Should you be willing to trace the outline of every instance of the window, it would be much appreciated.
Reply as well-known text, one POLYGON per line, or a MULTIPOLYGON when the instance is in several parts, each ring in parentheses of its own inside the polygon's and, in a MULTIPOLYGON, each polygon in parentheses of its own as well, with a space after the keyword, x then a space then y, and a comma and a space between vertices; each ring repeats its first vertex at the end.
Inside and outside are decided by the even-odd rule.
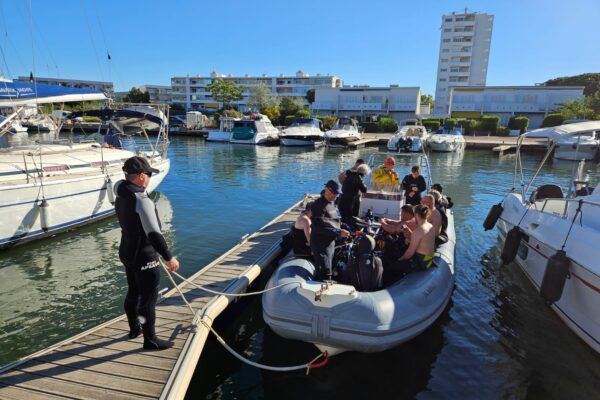
POLYGON ((451 28, 448 28, 444 29, 444 32, 450 32, 453 30, 451 28))
POLYGON ((447 58, 443 58, 442 57, 441 62, 448 62, 448 59, 447 58))
POLYGON ((447 48, 443 48, 442 51, 442 53, 448 53, 449 51, 449 49, 447 48))
POLYGON ((440 72, 447 72, 447 68, 442 68, 441 70, 440 68, 440 72))
POLYGON ((441 82, 445 82, 446 80, 446 78, 440 78, 439 81, 441 82))
POLYGON ((452 22, 452 18, 445 18, 445 22, 452 22))
POLYGON ((448 39, 443 39, 444 44, 445 43, 449 43, 451 41, 448 37, 448 39))

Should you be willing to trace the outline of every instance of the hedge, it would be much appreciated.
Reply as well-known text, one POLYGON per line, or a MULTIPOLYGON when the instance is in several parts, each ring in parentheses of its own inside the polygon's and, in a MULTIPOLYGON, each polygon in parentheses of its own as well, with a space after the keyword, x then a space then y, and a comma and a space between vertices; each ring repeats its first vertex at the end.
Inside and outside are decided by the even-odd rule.
POLYGON ((496 135, 499 136, 509 136, 510 134, 510 130, 512 130, 508 127, 502 126, 498 126, 496 131, 496 135))
POLYGON ((480 122, 477 120, 472 119, 468 119, 459 122, 459 125, 463 127, 464 133, 466 135, 474 135, 477 130, 479 130, 480 122))
POLYGON ((289 127, 296 118, 296 116, 294 115, 286 115, 284 119, 284 125, 289 127))
POLYGON ((432 132, 433 132, 437 131, 440 127, 441 124, 440 121, 436 120, 430 120, 426 121, 425 118, 422 122, 423 126, 425 126, 426 129, 432 132))
POLYGON ((378 133, 382 132, 382 130, 380 124, 376 122, 365 122, 364 124, 363 122, 364 132, 369 133, 378 133))
POLYGON ((390 117, 381 117, 379 120, 379 124, 382 132, 391 133, 396 132, 398 129, 398 122, 392 118, 390 117))
POLYGON ((444 125, 448 125, 452 126, 456 125, 457 121, 455 118, 446 118, 444 122, 444 125))
POLYGON ((529 119, 528 117, 520 116, 515 116, 511 117, 508 124, 508 128, 511 130, 519 130, 521 134, 522 133, 526 131, 529 124, 529 119))
POLYGON ((553 113, 555 114, 548 114, 544 119, 542 123, 541 127, 548 127, 557 126, 562 124, 564 120, 564 118, 561 114, 557 113, 553 113))
POLYGON ((496 135, 500 120, 500 117, 496 116, 483 116, 480 120, 479 130, 489 132, 491 136, 492 135, 496 135))

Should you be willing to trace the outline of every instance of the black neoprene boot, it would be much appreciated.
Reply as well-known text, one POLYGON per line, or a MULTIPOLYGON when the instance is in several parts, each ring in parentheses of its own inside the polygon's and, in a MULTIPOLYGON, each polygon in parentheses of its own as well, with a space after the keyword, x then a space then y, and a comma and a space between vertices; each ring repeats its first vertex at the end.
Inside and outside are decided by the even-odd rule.
POLYGON ((142 326, 140 322, 136 319, 133 323, 129 322, 130 331, 128 335, 129 339, 133 339, 138 337, 142 332, 142 326))
POLYGON ((173 342, 160 339, 156 336, 154 327, 148 328, 146 324, 142 325, 144 336, 144 341, 143 348, 149 350, 162 350, 170 348, 173 346, 173 342))

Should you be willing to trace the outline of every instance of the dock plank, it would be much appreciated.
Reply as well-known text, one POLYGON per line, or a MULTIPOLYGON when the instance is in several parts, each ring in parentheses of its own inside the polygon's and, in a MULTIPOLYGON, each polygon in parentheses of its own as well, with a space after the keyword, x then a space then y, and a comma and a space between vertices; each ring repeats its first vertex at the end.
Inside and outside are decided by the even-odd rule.
MULTIPOLYGON (((206 337, 207 330, 200 325, 196 334, 191 324, 194 316, 173 288, 160 301, 156 309, 156 332, 162 338, 172 340, 175 344, 173 348, 159 352, 142 349, 143 338, 128 339, 129 326, 127 320, 122 316, 35 354, 14 365, 0 374, 0 399, 115 399, 137 399, 156 398, 175 390, 177 399, 183 397, 198 357, 187 357, 194 337, 206 337), (181 368, 183 364, 190 365, 192 369, 181 368), (178 374, 186 375, 180 383, 178 374)), ((298 203, 216 259, 187 278, 190 282, 220 292, 242 291, 278 253, 280 239, 286 233, 301 211, 298 203)), ((200 312, 216 299, 227 304, 232 301, 232 297, 210 293, 193 285, 175 278, 195 312, 200 312)), ((196 354, 201 354, 203 341, 196 345, 196 354)))

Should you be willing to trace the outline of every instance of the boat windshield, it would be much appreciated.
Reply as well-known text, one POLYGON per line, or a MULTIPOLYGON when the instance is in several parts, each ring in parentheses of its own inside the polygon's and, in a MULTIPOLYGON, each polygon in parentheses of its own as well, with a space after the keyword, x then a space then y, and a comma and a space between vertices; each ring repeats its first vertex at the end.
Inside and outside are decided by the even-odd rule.
POLYGON ((366 185, 369 190, 376 191, 380 191, 384 193, 401 193, 400 183, 405 176, 411 173, 412 166, 420 166, 420 173, 426 181, 429 188, 431 185, 431 177, 428 160, 425 155, 417 153, 399 153, 377 152, 369 156, 367 163, 371 168, 372 172, 365 180, 366 185), (385 183, 374 181, 375 170, 378 168, 386 168, 385 161, 389 157, 393 157, 395 164, 392 169, 396 172, 398 179, 398 183, 385 183))
POLYGON ((291 126, 314 126, 318 128, 320 127, 320 121, 316 119, 308 118, 299 118, 295 120, 294 121, 291 126))

